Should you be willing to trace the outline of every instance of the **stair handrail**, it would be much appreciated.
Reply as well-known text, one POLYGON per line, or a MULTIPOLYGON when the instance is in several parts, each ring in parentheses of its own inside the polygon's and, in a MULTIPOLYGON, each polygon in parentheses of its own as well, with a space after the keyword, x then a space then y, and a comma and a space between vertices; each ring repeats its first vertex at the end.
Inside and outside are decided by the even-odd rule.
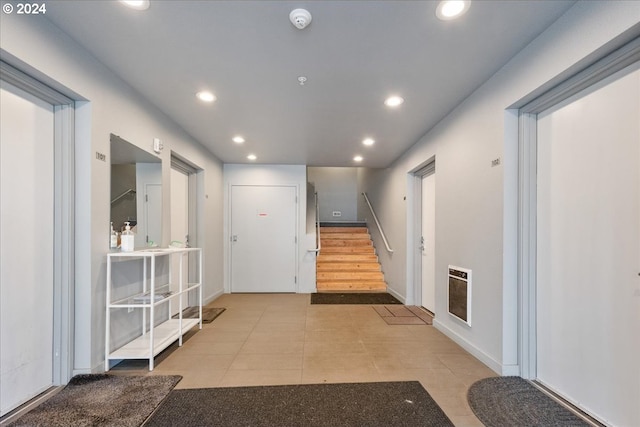
POLYGON ((130 188, 112 200, 111 199, 111 204, 112 204, 126 196, 131 193, 136 193, 136 190, 130 188))
POLYGON ((314 252, 318 255, 321 249, 320 228, 319 204, 318 199, 318 194, 319 193, 315 192, 315 197, 316 219, 316 247, 317 248, 308 250, 310 252, 314 252))
POLYGON ((393 253, 394 251, 390 246, 387 240, 386 236, 378 219, 372 206, 366 193, 367 192, 362 192, 362 194, 370 210, 381 236, 385 245, 386 249, 389 253, 393 253))

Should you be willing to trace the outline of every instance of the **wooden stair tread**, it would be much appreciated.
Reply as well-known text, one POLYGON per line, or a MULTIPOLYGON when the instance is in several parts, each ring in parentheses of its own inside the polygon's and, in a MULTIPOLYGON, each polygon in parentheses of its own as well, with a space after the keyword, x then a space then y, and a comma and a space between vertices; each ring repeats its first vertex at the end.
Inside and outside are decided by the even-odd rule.
POLYGON ((331 271, 381 271, 380 263, 376 262, 360 262, 356 263, 352 262, 325 262, 317 264, 317 271, 322 271, 324 272, 331 271))
POLYGON ((352 292, 358 291, 381 292, 386 291, 387 285, 367 227, 320 227, 320 234, 321 249, 316 261, 316 291, 335 292, 343 291, 352 292))
POLYGON ((370 240, 370 237, 368 233, 329 233, 323 234, 321 231, 321 239, 328 240, 333 240, 340 239, 349 240, 353 239, 362 240, 370 240))
POLYGON ((322 254, 321 252, 317 259, 318 264, 327 262, 332 263, 343 262, 347 263, 352 262, 378 262, 378 258, 376 254, 362 253, 349 253, 343 254, 339 253, 335 254, 322 254))
POLYGON ((317 277, 317 281, 320 281, 324 279, 331 280, 338 280, 349 279, 358 280, 363 279, 384 280, 384 274, 380 271, 328 271, 318 270, 316 275, 317 277))
POLYGON ((320 253, 323 254, 364 254, 375 255, 375 250, 373 246, 322 246, 320 253))
POLYGON ((321 243, 322 247, 329 247, 336 246, 340 247, 349 246, 372 246, 371 240, 367 239, 342 239, 338 240, 326 239, 321 239, 321 243))
POLYGON ((363 233, 368 234, 368 227, 320 227, 320 234, 327 233, 363 233))
POLYGON ((339 291, 343 290, 350 291, 358 290, 375 291, 379 291, 381 292, 386 291, 387 287, 385 281, 377 281, 356 280, 352 281, 341 281, 323 282, 317 284, 317 291, 339 291))

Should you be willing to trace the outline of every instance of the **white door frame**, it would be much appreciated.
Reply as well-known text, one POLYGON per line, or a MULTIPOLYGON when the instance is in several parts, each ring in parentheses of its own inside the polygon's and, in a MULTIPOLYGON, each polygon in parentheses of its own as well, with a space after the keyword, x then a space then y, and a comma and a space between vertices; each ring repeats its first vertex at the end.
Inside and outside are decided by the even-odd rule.
POLYGON ((197 177, 198 173, 202 171, 187 161, 183 157, 172 151, 171 154, 171 168, 179 171, 188 176, 188 192, 187 196, 188 200, 188 227, 189 245, 192 247, 197 247, 198 243, 197 229, 198 217, 198 196, 197 198, 199 183, 197 177))
POLYGON ((537 202, 536 198, 537 186, 537 138, 536 131, 538 114, 640 60, 640 37, 635 39, 604 56, 592 65, 579 72, 519 109, 519 138, 518 148, 519 152, 518 227, 518 272, 519 306, 518 356, 521 376, 527 379, 537 379, 536 313, 537 309, 536 294, 536 270, 537 202))
POLYGON ((53 105, 54 115, 54 271, 53 285, 54 287, 53 328, 53 385, 65 385, 72 376, 73 368, 74 340, 73 329, 74 322, 75 244, 75 195, 74 101, 10 65, 0 60, 0 79, 5 81, 53 105))
POLYGON ((299 254, 299 247, 300 243, 299 232, 299 226, 300 222, 299 215, 299 199, 300 189, 298 184, 288 184, 285 183, 281 184, 228 184, 228 215, 227 234, 228 238, 227 243, 228 257, 227 261, 228 275, 225 285, 225 292, 233 293, 233 280, 232 275, 233 269, 232 244, 233 227, 232 220, 233 204, 232 195, 233 187, 289 187, 294 189, 295 199, 294 211, 295 219, 295 233, 294 266, 295 282, 294 293, 300 293, 299 254))
MULTIPOLYGON (((200 247, 200 237, 198 233, 201 229, 198 225, 201 218, 200 210, 201 206, 198 195, 203 193, 203 185, 202 176, 203 170, 196 166, 174 151, 171 151, 171 168, 184 173, 188 178, 188 192, 187 196, 188 210, 188 243, 190 247, 200 247)), ((197 258, 188 253, 188 267, 187 276, 189 280, 197 276, 197 258)), ((197 304, 197 296, 189 294, 188 302, 191 306, 197 304)))
POLYGON ((436 157, 432 156, 418 166, 409 171, 408 175, 409 187, 408 192, 411 196, 410 203, 414 203, 412 207, 408 204, 407 210, 411 212, 413 218, 407 221, 407 228, 408 280, 407 299, 406 304, 421 305, 422 297, 422 255, 420 249, 421 243, 420 239, 422 235, 422 180, 424 176, 432 172, 435 173, 436 163, 436 157), (414 279, 410 279, 412 275, 414 279), (412 294, 412 298, 408 297, 412 294))

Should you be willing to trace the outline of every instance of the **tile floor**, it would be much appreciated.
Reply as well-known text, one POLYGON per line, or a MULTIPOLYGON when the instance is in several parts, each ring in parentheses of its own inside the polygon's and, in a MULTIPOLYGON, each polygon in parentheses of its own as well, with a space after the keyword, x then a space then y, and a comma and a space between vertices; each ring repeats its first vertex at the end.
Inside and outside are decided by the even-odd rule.
MULTIPOLYGON (((176 388, 191 388, 318 383, 416 380, 420 382, 457 426, 482 426, 467 404, 466 395, 469 386, 476 381, 496 374, 432 326, 426 325, 388 325, 370 305, 310 305, 310 295, 298 294, 225 294, 210 304, 216 307, 225 307, 226 311, 213 322, 186 334, 182 348, 175 344, 156 358, 156 367, 150 375, 175 374, 184 376, 176 388)), ((131 374, 148 373, 146 363, 142 361, 126 361, 112 369, 110 373, 131 374)))

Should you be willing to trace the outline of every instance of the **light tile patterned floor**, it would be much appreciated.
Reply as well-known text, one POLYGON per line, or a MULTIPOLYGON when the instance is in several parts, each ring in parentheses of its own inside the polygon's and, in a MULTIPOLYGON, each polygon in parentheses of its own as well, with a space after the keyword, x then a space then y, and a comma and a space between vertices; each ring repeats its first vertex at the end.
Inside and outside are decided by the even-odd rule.
MULTIPOLYGON (((188 333, 182 347, 172 346, 156 358, 156 369, 149 375, 176 374, 184 376, 176 388, 189 388, 322 383, 418 380, 442 408, 456 426, 482 426, 467 405, 466 392, 473 382, 496 374, 432 326, 426 325, 388 325, 370 305, 310 305, 310 295, 298 294, 224 294, 210 305, 217 307, 226 307, 226 311, 212 323, 203 325, 203 329, 188 333)), ((113 368, 110 373, 131 374, 148 373, 145 361, 127 361, 113 368)))

